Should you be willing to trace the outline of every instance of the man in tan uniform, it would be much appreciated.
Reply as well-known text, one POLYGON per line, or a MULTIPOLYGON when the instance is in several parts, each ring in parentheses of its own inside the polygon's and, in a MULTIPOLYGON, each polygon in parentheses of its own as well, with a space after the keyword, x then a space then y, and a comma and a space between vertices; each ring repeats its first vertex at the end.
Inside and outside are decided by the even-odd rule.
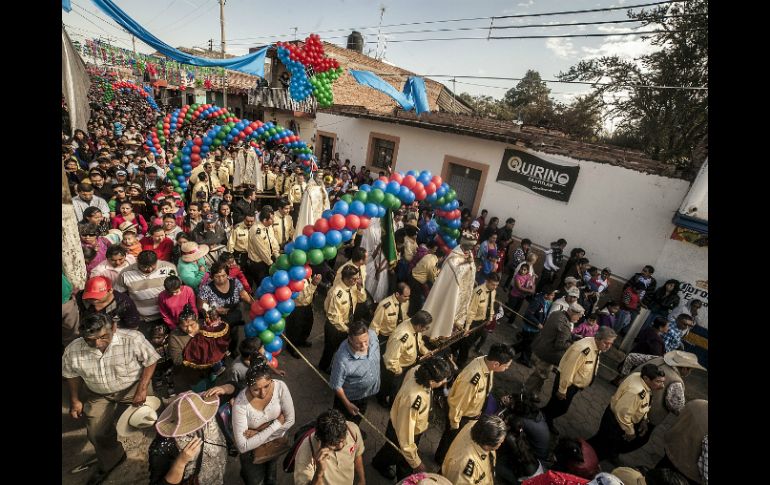
MULTIPOLYGON (((362 284, 361 288, 356 288, 360 303, 368 302, 369 298, 364 285, 367 276, 366 265, 368 257, 366 249, 360 246, 353 249, 351 259, 342 265, 337 271, 333 285, 340 283, 341 273, 345 267, 356 267, 359 271, 360 277, 362 284)), ((368 320, 371 318, 367 305, 360 305, 357 309, 354 318, 362 318, 368 320)))
POLYGON ((284 168, 281 173, 276 176, 275 185, 275 190, 277 195, 280 196, 287 194, 289 188, 293 183, 293 176, 289 173, 288 168, 284 168))
POLYGON ((494 485, 495 452, 504 441, 507 430, 506 426, 502 419, 496 416, 488 415, 483 415, 476 421, 471 421, 462 428, 450 446, 440 472, 455 485, 467 484, 472 485, 494 485))
POLYGON ((599 357, 602 352, 606 352, 612 345, 616 338, 616 334, 611 327, 605 326, 599 329, 594 337, 583 338, 573 343, 567 350, 560 360, 557 375, 555 379, 551 397, 548 403, 542 410, 550 428, 553 429, 553 421, 562 415, 566 414, 575 395, 592 384, 599 369, 599 357))
POLYGON ((386 437, 400 446, 403 453, 399 453, 392 445, 385 443, 372 460, 372 466, 386 478, 401 480, 412 473, 425 472, 425 466, 417 452, 422 433, 426 431, 429 425, 429 415, 432 399, 432 390, 443 386, 452 373, 452 366, 441 357, 433 357, 408 371, 403 384, 394 401, 390 411, 390 418, 387 426, 386 437), (394 475, 391 466, 396 464, 396 472, 394 475))
MULTIPOLYGON (((500 279, 500 273, 491 273, 483 284, 477 286, 474 290, 469 305, 465 324, 463 328, 456 328, 456 331, 465 331, 482 326, 486 325, 495 319, 495 310, 496 290, 499 285, 500 279)), ((487 332, 484 330, 479 330, 459 342, 458 347, 459 352, 457 362, 458 367, 463 367, 467 362, 471 347, 487 332)), ((480 344, 476 346, 478 351, 480 344)))
MULTIPOLYGON (((315 274, 310 278, 304 279, 304 287, 295 301, 295 308, 286 319, 286 325, 285 334, 292 343, 298 347, 310 347, 311 343, 307 340, 310 334, 314 322, 313 309, 313 298, 321 279, 321 274, 315 274)), ((290 355, 296 358, 300 357, 294 349, 289 346, 287 348, 290 355)))
POLYGON ((276 202, 278 209, 274 214, 273 221, 273 228, 276 238, 281 249, 294 238, 294 232, 295 230, 292 218, 290 214, 291 210, 291 206, 287 200, 279 197, 276 202))
POLYGON ((411 290, 410 307, 412 314, 421 309, 428 294, 439 273, 439 268, 438 266, 439 258, 444 256, 443 251, 441 251, 435 241, 431 241, 426 244, 429 252, 419 260, 411 272, 407 280, 411 290))
POLYGON ((397 326, 388 339, 385 351, 382 355, 381 378, 381 387, 378 397, 378 402, 385 407, 389 407, 400 387, 406 371, 417 363, 418 357, 427 353, 428 349, 422 344, 423 334, 429 327, 432 322, 432 316, 424 311, 420 311, 412 318, 406 320, 397 326))
POLYGON ((449 447, 459 430, 469 421, 477 418, 482 414, 486 400, 492 388, 494 372, 503 372, 509 368, 515 355, 508 346, 501 344, 496 344, 491 347, 488 355, 478 357, 470 362, 458 375, 450 390, 448 398, 448 417, 446 426, 435 453, 435 461, 441 465, 449 447))
POLYGON ((356 267, 348 266, 342 270, 341 281, 333 286, 329 291, 324 302, 324 307, 326 314, 326 321, 324 327, 324 346, 322 355, 318 366, 320 370, 329 373, 333 356, 342 342, 347 338, 348 324, 352 321, 356 306, 364 301, 361 297, 362 287, 359 271, 356 267))
POLYGON ((300 444, 297 451, 293 476, 294 484, 299 485, 353 485, 355 479, 357 483, 365 483, 365 470, 362 457, 365 449, 364 441, 359 428, 355 423, 346 421, 341 412, 337 410, 331 409, 319 415, 316 420, 314 432, 300 444))
POLYGON ((279 247, 273 231, 273 212, 264 208, 259 214, 259 222, 253 225, 249 231, 249 238, 247 249, 248 264, 250 276, 254 279, 254 287, 258 288, 264 277, 268 275, 270 266, 279 255, 279 247))
POLYGON ((618 454, 632 452, 644 445, 649 438, 647 416, 650 409, 650 400, 652 392, 662 390, 665 383, 665 374, 656 365, 646 364, 639 373, 632 373, 625 379, 611 399, 610 405, 605 409, 598 432, 587 441, 595 449, 599 462, 609 457, 613 464, 618 465, 618 454))
POLYGON ((256 218, 252 213, 245 216, 243 221, 234 226, 228 239, 227 247, 227 251, 233 254, 238 265, 243 269, 247 269, 247 254, 248 250, 250 229, 255 223, 256 218))
POLYGON ((271 168, 268 164, 263 167, 262 179, 262 183, 263 193, 273 191, 275 187, 276 174, 272 172, 271 168))
POLYGON ((305 181, 305 177, 304 173, 301 173, 296 176, 295 182, 289 187, 287 194, 288 200, 292 206, 292 218, 296 221, 303 195, 307 188, 307 184, 305 181))
POLYGON ((395 293, 381 300, 374 313, 371 323, 370 328, 378 334, 378 339, 380 343, 382 352, 385 352, 387 342, 389 337, 398 325, 408 318, 410 290, 406 283, 402 283, 397 284, 395 293))

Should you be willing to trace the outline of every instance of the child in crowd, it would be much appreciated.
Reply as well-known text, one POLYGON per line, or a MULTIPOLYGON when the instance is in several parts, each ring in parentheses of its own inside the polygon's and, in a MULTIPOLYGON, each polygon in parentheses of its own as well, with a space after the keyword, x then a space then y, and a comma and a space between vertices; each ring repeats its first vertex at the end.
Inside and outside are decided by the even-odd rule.
POLYGON ((585 321, 575 327, 572 332, 573 336, 577 336, 579 338, 590 337, 594 337, 599 328, 598 322, 599 318, 598 314, 594 313, 587 317, 585 321))
POLYGON ((188 304, 197 317, 197 309, 195 305, 195 293, 191 287, 183 285, 181 279, 175 275, 170 275, 164 281, 164 290, 158 295, 158 306, 163 320, 170 330, 175 330, 181 314, 188 304))
POLYGON ((228 324, 222 320, 215 307, 204 302, 203 310, 204 322, 199 324, 198 317, 187 303, 179 317, 179 325, 181 330, 192 337, 183 350, 183 362, 185 366, 200 369, 211 369, 210 379, 212 383, 225 369, 224 359, 228 354, 228 348, 230 340, 230 329, 228 324))
POLYGON ((168 347, 169 329, 164 323, 157 323, 151 328, 150 335, 150 342, 153 346, 160 356, 152 379, 153 389, 164 397, 168 397, 174 394, 173 385, 173 362, 169 356, 168 347))
POLYGON ((124 229, 121 245, 126 249, 127 253, 135 257, 142 251, 142 247, 138 239, 136 229, 136 225, 132 225, 132 226, 125 230, 124 229))

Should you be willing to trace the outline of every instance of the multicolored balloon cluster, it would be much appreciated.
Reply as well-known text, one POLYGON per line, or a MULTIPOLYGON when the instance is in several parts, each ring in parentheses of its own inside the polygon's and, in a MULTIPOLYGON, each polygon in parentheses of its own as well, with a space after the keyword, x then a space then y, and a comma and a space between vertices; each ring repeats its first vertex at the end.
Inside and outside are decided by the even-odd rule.
POLYGON ((333 103, 333 93, 331 87, 333 83, 344 72, 336 59, 326 57, 320 37, 316 34, 311 34, 305 41, 301 48, 294 44, 280 42, 276 43, 278 57, 291 73, 291 81, 289 87, 289 94, 295 101, 302 101, 312 94, 317 100, 320 107, 330 107, 333 103))
POLYGON ((256 299, 250 310, 250 323, 245 326, 245 334, 250 337, 259 337, 265 345, 266 352, 273 353, 283 347, 283 341, 280 336, 286 326, 285 319, 295 308, 294 300, 304 288, 306 279, 312 276, 311 266, 334 260, 341 245, 352 239, 356 230, 368 228, 372 218, 385 216, 387 210, 395 210, 406 204, 426 200, 441 214, 439 225, 448 230, 438 235, 437 241, 442 250, 448 252, 457 245, 456 237, 452 237, 447 231, 460 226, 460 217, 454 192, 439 176, 434 176, 428 171, 410 171, 405 174, 393 173, 390 178, 382 177, 370 184, 362 184, 356 193, 344 195, 331 209, 323 212, 322 217, 313 224, 302 228, 301 234, 285 246, 284 252, 270 268, 270 276, 265 277, 256 291, 256 299))
MULTIPOLYGON (((125 81, 116 81, 118 82, 113 82, 111 86, 113 91, 118 90, 123 94, 135 91, 146 100, 152 109, 157 112, 160 110, 157 104, 151 94, 151 88, 147 87, 143 88, 131 82, 125 81)), ((105 91, 105 96, 107 92, 105 91)))

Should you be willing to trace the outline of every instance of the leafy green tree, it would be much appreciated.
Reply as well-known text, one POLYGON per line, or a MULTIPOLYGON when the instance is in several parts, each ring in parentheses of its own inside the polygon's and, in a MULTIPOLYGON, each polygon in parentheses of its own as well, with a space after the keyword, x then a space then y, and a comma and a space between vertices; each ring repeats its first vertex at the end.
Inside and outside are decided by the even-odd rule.
POLYGON ((537 71, 532 70, 528 70, 522 80, 518 82, 516 86, 507 91, 504 98, 504 102, 516 117, 521 120, 526 124, 547 126, 552 123, 555 114, 553 101, 550 97, 550 90, 537 71))
POLYGON ((585 141, 597 141, 599 134, 602 129, 602 113, 603 111, 602 102, 595 93, 579 97, 570 105, 557 104, 555 108, 555 115, 554 122, 556 128, 570 135, 575 138, 585 141))

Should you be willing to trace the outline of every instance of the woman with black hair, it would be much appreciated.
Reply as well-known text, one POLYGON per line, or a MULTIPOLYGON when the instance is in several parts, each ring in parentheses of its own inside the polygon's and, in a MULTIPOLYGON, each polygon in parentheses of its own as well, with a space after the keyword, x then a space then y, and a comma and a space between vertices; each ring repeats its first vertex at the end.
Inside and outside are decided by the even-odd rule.
POLYGON ((276 484, 276 464, 281 450, 285 451, 288 444, 285 435, 295 422, 294 406, 290 391, 283 381, 272 378, 272 370, 264 356, 257 352, 251 357, 250 365, 246 375, 246 388, 239 393, 234 402, 232 413, 232 423, 234 442, 240 454, 241 476, 246 485, 276 484))
POLYGON ((506 483, 517 484, 527 479, 540 474, 544 471, 542 463, 535 455, 522 425, 522 419, 517 416, 511 415, 505 420, 508 430, 504 442, 497 451, 497 458, 495 470, 497 477, 506 483))
POLYGON ((78 224, 85 224, 92 223, 98 228, 98 236, 106 236, 110 229, 110 225, 99 207, 90 206, 83 210, 83 219, 78 224))
POLYGON ((501 401, 506 406, 501 414, 508 423, 516 422, 516 427, 521 428, 525 435, 528 444, 537 459, 543 461, 548 460, 549 450, 550 432, 544 416, 540 410, 531 393, 522 390, 519 394, 513 394, 503 397, 501 401))

